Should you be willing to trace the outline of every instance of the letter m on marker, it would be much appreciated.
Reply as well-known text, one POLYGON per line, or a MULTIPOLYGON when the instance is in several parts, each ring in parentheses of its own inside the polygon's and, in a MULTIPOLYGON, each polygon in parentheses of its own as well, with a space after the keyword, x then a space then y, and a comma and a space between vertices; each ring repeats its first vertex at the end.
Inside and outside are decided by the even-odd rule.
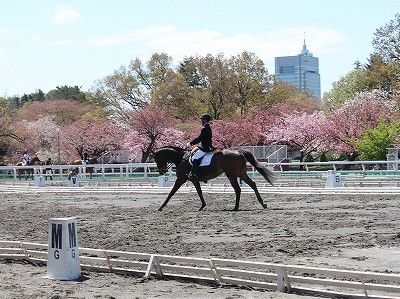
POLYGON ((76 247, 76 236, 75 223, 73 222, 68 224, 69 238, 69 242, 70 248, 75 247, 76 247))
POLYGON ((58 224, 54 223, 52 224, 51 237, 52 235, 51 240, 52 240, 51 244, 52 248, 62 249, 62 224, 58 224))

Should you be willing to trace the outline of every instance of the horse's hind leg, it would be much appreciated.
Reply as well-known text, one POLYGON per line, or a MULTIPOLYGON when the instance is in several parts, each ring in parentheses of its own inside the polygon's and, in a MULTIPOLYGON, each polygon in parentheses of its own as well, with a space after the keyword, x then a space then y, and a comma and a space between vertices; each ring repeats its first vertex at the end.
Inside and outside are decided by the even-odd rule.
POLYGON ((202 205, 199 210, 199 211, 203 210, 203 209, 206 205, 206 203, 203 196, 201 188, 200 183, 199 181, 194 181, 191 183, 193 183, 199 196, 202 203, 202 205))
POLYGON ((238 177, 228 177, 231 184, 234 189, 236 197, 236 201, 235 206, 233 210, 234 211, 238 211, 239 209, 240 197, 241 193, 241 189, 238 183, 237 178, 238 177))
POLYGON ((246 174, 242 175, 241 174, 240 178, 253 189, 256 195, 258 200, 264 209, 267 208, 267 204, 263 202, 263 200, 259 192, 255 182, 246 174))

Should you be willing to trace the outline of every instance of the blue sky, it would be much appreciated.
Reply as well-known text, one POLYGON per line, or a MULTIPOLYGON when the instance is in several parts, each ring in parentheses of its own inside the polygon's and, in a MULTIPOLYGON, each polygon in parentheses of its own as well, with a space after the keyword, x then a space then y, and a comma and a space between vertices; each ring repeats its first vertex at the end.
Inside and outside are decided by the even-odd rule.
POLYGON ((59 86, 81 86, 84 91, 89 90, 97 80, 111 74, 122 65, 128 65, 131 60, 138 57, 145 63, 152 54, 164 52, 173 57, 173 61, 177 64, 186 56, 224 53, 227 58, 245 51, 253 52, 264 62, 269 72, 274 74, 274 57, 299 54, 303 46, 304 31, 308 50, 319 58, 322 92, 330 91, 333 83, 352 69, 356 59, 364 63, 373 50, 371 43, 375 30, 395 18, 395 14, 400 12, 400 0, 334 0, 272 0, 202 0, 198 1, 170 0, 137 1, 133 0, 78 0, 74 1, 42 0, 28 0, 18 1, 0 0, 1 15, 0 22, 0 97, 26 94, 34 92, 38 89, 47 92, 59 86))

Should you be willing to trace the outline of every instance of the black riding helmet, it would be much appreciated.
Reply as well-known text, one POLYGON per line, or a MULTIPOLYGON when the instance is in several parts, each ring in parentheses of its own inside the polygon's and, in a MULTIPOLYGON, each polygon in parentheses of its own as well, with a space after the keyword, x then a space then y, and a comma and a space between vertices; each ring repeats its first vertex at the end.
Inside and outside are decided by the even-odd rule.
POLYGON ((208 121, 211 121, 211 115, 207 113, 205 113, 201 115, 200 118, 200 119, 204 119, 208 121))

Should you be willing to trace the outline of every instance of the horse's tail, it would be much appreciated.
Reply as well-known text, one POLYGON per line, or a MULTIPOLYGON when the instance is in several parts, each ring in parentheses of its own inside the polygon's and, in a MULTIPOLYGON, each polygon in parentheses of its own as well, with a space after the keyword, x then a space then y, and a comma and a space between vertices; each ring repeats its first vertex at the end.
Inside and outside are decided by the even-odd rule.
POLYGON ((238 150, 239 154, 243 155, 248 162, 268 181, 272 186, 274 177, 273 173, 259 162, 250 151, 246 150, 238 150))

